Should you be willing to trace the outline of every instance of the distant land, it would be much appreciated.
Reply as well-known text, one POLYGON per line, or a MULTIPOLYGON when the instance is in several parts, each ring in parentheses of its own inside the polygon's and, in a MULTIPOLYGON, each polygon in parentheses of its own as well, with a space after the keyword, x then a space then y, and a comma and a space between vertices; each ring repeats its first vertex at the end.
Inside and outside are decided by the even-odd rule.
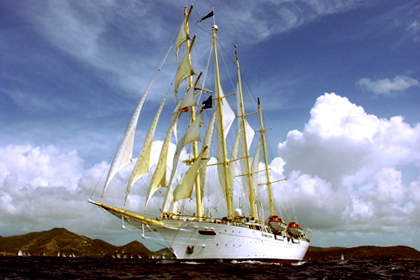
POLYGON ((311 246, 306 254, 304 259, 307 260, 326 261, 333 260, 341 260, 343 256, 343 260, 383 260, 387 259, 398 260, 420 260, 420 252, 410 247, 406 246, 391 246, 387 247, 371 246, 364 246, 348 248, 342 247, 328 247, 330 248, 313 247, 311 246))
POLYGON ((73 233, 64 228, 54 228, 48 231, 34 232, 18 236, 0 237, 0 255, 15 256, 19 255, 24 256, 37 256, 60 257, 93 257, 128 258, 173 258, 173 254, 169 249, 165 248, 155 252, 150 251, 147 247, 138 241, 134 241, 122 246, 116 246, 99 239, 93 239, 73 233))
MULTIPOLYGON (((50 230, 39 232, 34 232, 18 236, 0 237, 0 256, 37 256, 60 257, 94 257, 117 258, 161 258, 170 259, 174 257, 172 253, 169 249, 165 248, 155 252, 151 251, 139 241, 134 241, 122 246, 116 246, 99 239, 92 239, 88 237, 79 235, 62 228, 54 228, 50 230)), ((404 260, 420 260, 420 252, 408 246, 392 246, 388 247, 364 246, 350 248, 338 247, 323 248, 310 246, 304 260, 322 261, 335 260, 341 260, 343 255, 344 260, 366 260, 381 259, 404 260)))

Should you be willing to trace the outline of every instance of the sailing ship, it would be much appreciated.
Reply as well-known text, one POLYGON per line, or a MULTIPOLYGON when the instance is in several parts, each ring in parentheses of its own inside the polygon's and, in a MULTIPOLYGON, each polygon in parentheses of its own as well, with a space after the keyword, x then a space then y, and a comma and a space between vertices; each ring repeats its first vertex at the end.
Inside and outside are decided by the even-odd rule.
MULTIPOLYGON (((114 156, 99 200, 89 199, 89 202, 118 217, 124 227, 129 225, 137 230, 145 238, 146 231, 159 235, 173 253, 175 258, 182 261, 258 261, 284 263, 292 263, 302 260, 309 246, 311 230, 300 227, 296 220, 287 223, 275 213, 272 185, 279 182, 271 179, 267 155, 266 136, 260 102, 258 98, 257 114, 260 127, 259 131, 254 131, 248 122, 242 92, 241 74, 237 50, 235 45, 237 81, 236 93, 237 109, 235 113, 222 89, 217 50, 217 35, 218 27, 214 24, 211 29, 210 52, 214 66, 214 72, 212 71, 215 81, 213 90, 208 89, 200 79, 207 76, 202 72, 196 76, 193 66, 191 55, 196 37, 191 38, 189 20, 193 6, 184 9, 184 18, 174 44, 177 69, 173 83, 173 88, 175 103, 169 110, 170 115, 170 124, 163 142, 158 161, 154 170, 150 170, 152 144, 158 121, 171 88, 166 94, 152 122, 126 187, 123 207, 114 207, 103 202, 105 192, 118 172, 131 162, 135 133, 139 117, 153 81, 142 97, 130 121, 123 138, 114 156), (148 177, 142 181, 147 183, 147 195, 144 202, 147 207, 142 212, 126 209, 127 198, 138 180, 143 177, 148 177), (264 217, 264 206, 258 196, 261 187, 268 195, 269 217, 264 217), (168 164, 168 152, 172 138, 177 142, 171 170, 168 164), (250 155, 252 140, 257 132, 260 136, 254 156, 250 155), (151 214, 148 210, 152 200, 160 204, 159 213, 151 214), (189 123, 178 142, 176 136, 181 130, 181 119, 185 120, 189 123), (236 118, 237 130, 228 142, 227 136, 236 118), (178 53, 184 44, 186 50, 182 60, 178 61, 178 53), (216 203, 222 210, 209 207, 209 201, 216 203), (178 103, 181 90, 181 84, 185 86, 185 93, 178 103), (263 153, 264 163, 260 163, 261 149, 263 153), (189 153, 185 151, 186 147, 192 147, 189 153), (192 209, 187 209, 186 204, 193 205, 192 209), (187 170, 180 174, 177 169, 187 170), (237 193, 243 194, 236 200, 237 193), (208 194, 211 198, 205 199, 208 194)), ((213 11, 196 23, 211 17, 215 20, 213 11)))

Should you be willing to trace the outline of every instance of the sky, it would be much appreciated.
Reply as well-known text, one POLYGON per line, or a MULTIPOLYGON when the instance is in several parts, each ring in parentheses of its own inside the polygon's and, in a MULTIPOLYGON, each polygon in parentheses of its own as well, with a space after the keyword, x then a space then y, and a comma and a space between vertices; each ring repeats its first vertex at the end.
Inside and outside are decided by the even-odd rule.
MULTIPOLYGON (((214 19, 219 28, 218 35, 220 47, 230 58, 234 57, 233 44, 237 45, 246 89, 260 99, 270 129, 271 167, 276 176, 289 179, 283 183, 293 204, 300 224, 312 230, 311 245, 324 247, 374 245, 382 246, 407 245, 420 251, 420 30, 420 5, 418 1, 364 0, 316 0, 246 1, 195 1, 190 26, 199 33, 210 29, 214 19), (212 10, 213 5, 216 16, 197 25, 198 20, 212 10)), ((0 1, 0 236, 8 236, 63 227, 73 232, 117 244, 125 242, 132 234, 121 229, 120 223, 87 202, 93 191, 101 192, 107 166, 137 104, 155 74, 161 60, 178 31, 183 18, 183 8, 189 1, 18 1, 0 1)), ((174 72, 175 58, 172 50, 168 57, 168 70, 162 70, 141 117, 135 145, 135 155, 139 152, 140 143, 148 129, 140 124, 150 122, 167 91, 174 72)), ((156 158, 167 128, 163 123, 157 130, 152 154, 156 158)), ((128 178, 129 172, 124 169, 115 184, 128 178)), ((227 77, 223 81, 226 94, 232 91, 227 77)), ((132 207, 142 194, 138 193, 129 203, 132 207)), ((209 42, 197 40, 197 46, 202 47, 209 42)), ((173 103, 174 98, 171 93, 168 100, 173 103)), ((233 65, 233 80, 237 76, 233 65)), ((275 189, 275 197, 282 195, 275 189)))

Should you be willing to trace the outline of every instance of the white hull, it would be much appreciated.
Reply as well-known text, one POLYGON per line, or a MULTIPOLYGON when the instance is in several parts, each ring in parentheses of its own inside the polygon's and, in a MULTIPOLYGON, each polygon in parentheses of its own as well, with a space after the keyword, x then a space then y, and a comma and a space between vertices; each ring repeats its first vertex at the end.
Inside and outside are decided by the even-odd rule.
POLYGON ((309 242, 305 240, 301 239, 284 238, 273 234, 239 226, 206 222, 184 222, 172 220, 164 221, 165 226, 152 226, 152 228, 160 233, 170 245, 178 260, 204 261, 219 260, 255 260, 284 263, 296 262, 303 259, 309 246, 309 242))

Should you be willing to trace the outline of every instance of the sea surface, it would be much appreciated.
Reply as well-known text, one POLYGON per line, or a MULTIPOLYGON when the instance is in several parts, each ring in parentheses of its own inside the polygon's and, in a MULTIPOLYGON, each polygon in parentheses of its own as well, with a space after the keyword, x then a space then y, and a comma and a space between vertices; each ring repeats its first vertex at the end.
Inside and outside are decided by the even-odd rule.
POLYGON ((303 262, 297 265, 289 265, 267 264, 255 262, 225 263, 221 262, 208 264, 204 263, 170 263, 166 261, 153 260, 123 259, 77 258, 24 257, 0 257, 0 279, 420 279, 420 261, 395 261, 391 260, 371 261, 333 261, 317 262, 313 261, 303 262))

